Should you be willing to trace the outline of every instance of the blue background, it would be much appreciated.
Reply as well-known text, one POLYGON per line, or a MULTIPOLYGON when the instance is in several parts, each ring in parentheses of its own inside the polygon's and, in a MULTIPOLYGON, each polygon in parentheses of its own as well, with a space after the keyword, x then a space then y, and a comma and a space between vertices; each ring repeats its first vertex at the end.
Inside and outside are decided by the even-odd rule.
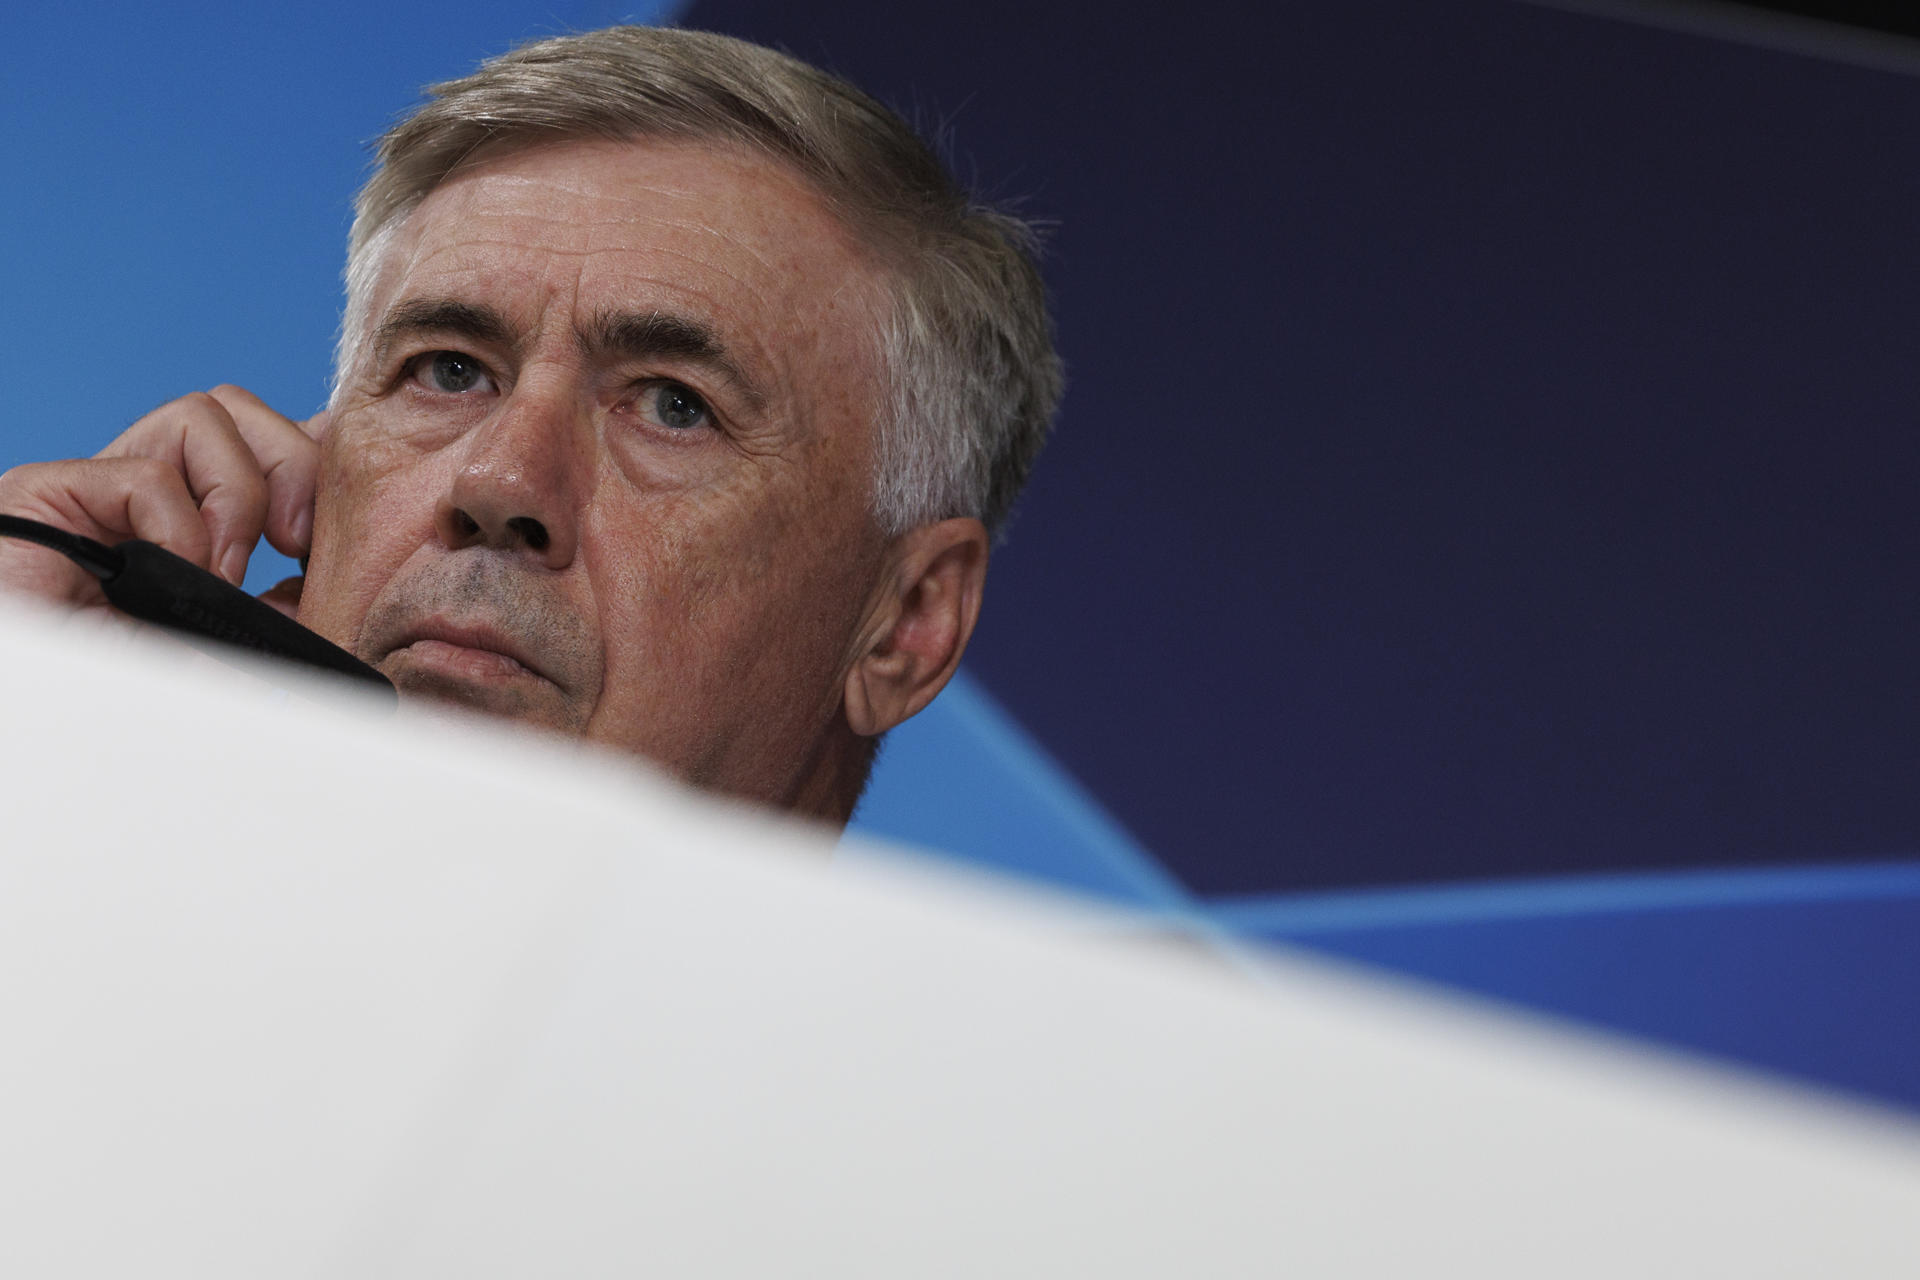
MULTIPOLYGON (((1919 1105, 1920 757, 1912 505, 1920 464, 1913 421, 1920 89, 1901 45, 1863 65, 1753 45, 1735 23, 1705 37, 1499 0, 1184 5, 1179 13, 984 3, 946 7, 696 0, 683 20, 777 44, 836 68, 946 137, 963 174, 1053 226, 1047 266, 1072 382, 1060 429, 992 573, 987 614, 962 680, 887 746, 860 827, 1246 938, 1284 940, 1908 1105, 1919 1105)), ((13 14, 1 58, 3 464, 93 451, 147 409, 186 390, 233 380, 300 416, 323 401, 349 207, 373 139, 415 92, 525 38, 673 8, 485 3, 289 7, 96 5, 13 14)), ((287 571, 264 550, 257 585, 287 571)))

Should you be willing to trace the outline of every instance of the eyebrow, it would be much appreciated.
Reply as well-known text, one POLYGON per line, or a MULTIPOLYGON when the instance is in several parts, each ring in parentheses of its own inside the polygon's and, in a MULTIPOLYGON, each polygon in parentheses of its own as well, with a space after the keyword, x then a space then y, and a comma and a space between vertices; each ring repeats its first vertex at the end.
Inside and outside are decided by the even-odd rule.
MULTIPOLYGON (((578 337, 581 348, 589 354, 613 354, 630 360, 675 359, 706 366, 724 378, 756 409, 765 408, 765 396, 734 359, 710 326, 691 318, 659 312, 603 312, 578 337)), ((490 306, 456 300, 426 298, 399 303, 388 312, 375 331, 373 341, 376 363, 384 363, 394 345, 404 338, 425 333, 444 333, 499 347, 513 346, 515 336, 505 318, 490 306)))
POLYGON ((373 343, 376 363, 383 364, 394 344, 403 337, 429 332, 454 334, 491 345, 504 346, 511 344, 511 329, 499 312, 487 306, 448 299, 416 299, 397 304, 384 317, 375 332, 373 343))
POLYGON ((698 320, 660 312, 635 313, 605 312, 596 317, 590 328, 580 335, 583 348, 594 354, 610 354, 633 360, 670 359, 706 366, 725 379, 757 409, 765 407, 765 396, 734 359, 712 329, 698 320))

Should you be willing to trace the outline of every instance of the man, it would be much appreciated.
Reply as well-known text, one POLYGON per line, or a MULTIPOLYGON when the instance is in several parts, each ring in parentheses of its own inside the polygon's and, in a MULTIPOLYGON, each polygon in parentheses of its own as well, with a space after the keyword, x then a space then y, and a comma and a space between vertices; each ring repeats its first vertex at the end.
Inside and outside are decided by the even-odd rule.
MULTIPOLYGON (((0 478, 0 508, 105 540, 148 537, 238 583, 257 537, 305 561, 305 576, 271 594, 304 623, 387 673, 404 695, 440 699, 643 754, 695 784, 840 823, 852 813, 880 735, 926 705, 954 671, 977 617, 990 545, 1046 433, 1061 387, 1041 288, 1021 223, 973 205, 905 124, 850 86, 773 51, 706 33, 620 28, 529 44, 448 85, 380 142, 379 168, 357 200, 334 390, 325 413, 295 424, 237 387, 184 397, 140 420, 96 459, 22 466, 0 478)), ((85 606, 100 602, 89 579, 42 549, 0 542, 0 585, 85 606)))

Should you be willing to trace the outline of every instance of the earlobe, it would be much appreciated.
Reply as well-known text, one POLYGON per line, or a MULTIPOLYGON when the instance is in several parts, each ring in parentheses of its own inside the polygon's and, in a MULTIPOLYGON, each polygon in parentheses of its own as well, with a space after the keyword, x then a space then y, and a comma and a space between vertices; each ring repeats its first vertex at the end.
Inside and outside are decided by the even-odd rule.
POLYGON ((988 558, 988 537, 980 520, 956 518, 916 528, 896 539, 889 572, 870 612, 869 642, 850 668, 844 687, 843 707, 851 729, 865 736, 879 736, 924 708, 945 685, 960 661, 979 613, 988 558))

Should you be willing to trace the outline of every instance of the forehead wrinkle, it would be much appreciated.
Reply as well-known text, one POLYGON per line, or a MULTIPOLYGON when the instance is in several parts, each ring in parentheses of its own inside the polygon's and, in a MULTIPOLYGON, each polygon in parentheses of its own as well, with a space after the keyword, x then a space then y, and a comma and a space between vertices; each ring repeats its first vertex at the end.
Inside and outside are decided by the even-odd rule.
MULTIPOLYGON (((596 237, 593 247, 638 252, 660 252, 714 269, 711 259, 688 249, 677 249, 661 241, 634 243, 634 233, 652 229, 696 237, 715 246, 738 251, 754 265, 773 275, 783 274, 780 263, 763 248, 758 226, 740 231, 724 229, 705 216, 704 197, 690 191, 648 188, 645 195, 664 195, 694 206, 685 212, 655 211, 641 195, 595 196, 596 203, 617 203, 620 209, 590 220, 568 220, 568 225, 580 227, 596 237), (611 233, 613 243, 600 243, 597 236, 611 233)), ((747 283, 732 272, 722 272, 738 282, 747 283)))
MULTIPOLYGON (((789 284, 790 270, 761 244, 763 227, 746 228, 745 233, 727 230, 698 215, 709 197, 678 186, 648 185, 641 192, 613 194, 595 189, 591 179, 547 175, 537 178, 476 168, 438 188, 428 199, 445 195, 444 205, 429 212, 441 232, 459 237, 453 244, 492 245, 512 251, 527 248, 525 231, 498 230, 491 234, 472 234, 463 223, 478 222, 530 224, 567 233, 556 237, 540 236, 542 249, 557 255, 582 256, 604 250, 658 255, 694 265, 757 294, 774 281, 755 282, 714 260, 729 256, 724 252, 709 255, 646 236, 651 230, 696 239, 717 249, 733 251, 774 279, 789 284), (547 191, 605 207, 589 217, 547 215, 534 206, 547 191), (677 204, 699 206, 679 216, 649 208, 649 197, 663 197, 677 204), (529 191, 536 194, 531 202, 514 199, 529 191)), ((808 185, 776 171, 771 181, 794 185, 817 206, 821 203, 808 185)), ((820 209, 832 225, 841 225, 832 210, 820 209)))
POLYGON ((411 261, 394 279, 393 299, 381 309, 382 323, 400 307, 418 303, 449 302, 489 312, 503 321, 505 343, 518 352, 537 340, 545 322, 546 305, 539 297, 555 292, 551 286, 520 271, 502 271, 497 265, 474 262, 434 263, 434 259, 454 251, 448 246, 411 261), (501 287, 504 279, 512 279, 511 287, 501 287))
MULTIPOLYGON (((636 248, 626 251, 646 254, 695 266, 757 296, 765 292, 762 286, 704 257, 684 251, 663 246, 648 246, 644 249, 636 248)), ((690 284, 677 287, 686 292, 701 292, 696 286, 690 284)), ((649 272, 650 281, 655 273, 649 272)), ((663 285, 669 282, 657 281, 663 285)))
POLYGON ((543 183, 535 179, 517 178, 512 185, 529 189, 542 186, 601 204, 612 205, 620 210, 595 221, 602 225, 617 225, 624 230, 637 223, 689 232, 741 250, 758 265, 769 270, 777 270, 773 261, 749 236, 744 238, 725 232, 700 215, 707 197, 702 193, 687 188, 667 184, 649 185, 636 191, 613 194, 589 190, 585 185, 553 179, 543 183), (693 206, 687 213, 677 216, 651 209, 653 200, 665 200, 693 206))
MULTIPOLYGON (((565 246, 548 243, 530 245, 525 237, 503 232, 497 235, 467 235, 428 245, 416 243, 414 256, 403 271, 405 276, 441 257, 490 248, 505 250, 510 257, 535 252, 544 258, 587 259, 606 253, 631 254, 688 264, 757 296, 766 292, 765 286, 701 254, 663 244, 636 244, 626 241, 565 246)), ((578 231, 597 230, 569 220, 543 218, 538 220, 578 231)), ((471 265, 462 263, 457 269, 463 271, 480 269, 497 274, 498 264, 471 265)), ((655 271, 645 273, 648 284, 665 285, 670 282, 659 280, 655 271)), ((740 246, 741 242, 714 232, 710 233, 724 244, 740 246)), ((755 256, 756 263, 766 268, 770 275, 778 271, 763 258, 755 256)), ((684 291, 697 292, 693 285, 676 286, 684 291)), ((682 224, 666 224, 678 228, 682 224)))
MULTIPOLYGON (((466 193, 465 203, 473 207, 466 216, 504 221, 522 219, 584 233, 591 241, 586 251, 613 249, 642 252, 668 249, 661 243, 634 243, 633 234, 650 228, 694 235, 743 252, 754 264, 773 272, 779 268, 755 241, 758 237, 737 235, 721 229, 699 215, 700 207, 678 215, 653 209, 649 197, 665 197, 692 205, 704 199, 690 191, 650 187, 642 193, 612 195, 588 190, 567 183, 515 179, 514 187, 563 192, 607 209, 588 217, 554 217, 504 199, 500 192, 466 193), (612 233, 612 244, 599 239, 601 233, 612 233)), ((679 256, 706 261, 684 252, 679 256)))
POLYGON ((690 229, 709 240, 739 249, 749 257, 756 266, 770 273, 779 274, 779 269, 772 259, 755 244, 752 238, 743 238, 726 233, 715 227, 696 221, 690 229))

